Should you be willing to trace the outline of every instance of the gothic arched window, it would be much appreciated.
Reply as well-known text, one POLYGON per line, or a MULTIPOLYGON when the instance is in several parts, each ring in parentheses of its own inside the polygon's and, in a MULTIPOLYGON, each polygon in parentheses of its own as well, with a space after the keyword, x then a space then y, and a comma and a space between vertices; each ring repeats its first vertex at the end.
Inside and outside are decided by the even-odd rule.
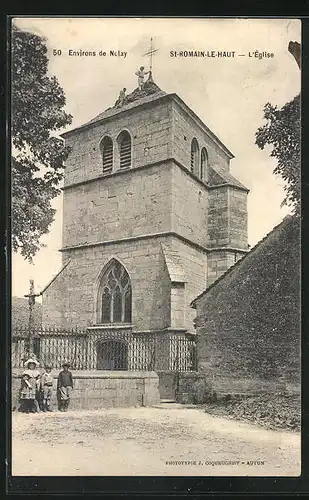
POLYGON ((203 147, 201 151, 201 159, 200 174, 200 178, 203 180, 207 181, 208 179, 208 155, 207 151, 205 147, 203 147))
POLYGON ((119 165, 120 169, 125 168, 131 167, 131 160, 132 162, 131 153, 131 138, 130 133, 124 130, 120 134, 117 139, 118 144, 119 156, 119 165))
POLYGON ((126 270, 116 259, 112 259, 102 277, 99 289, 99 312, 98 323, 131 323, 132 298, 132 294, 130 278, 126 270))
POLYGON ((108 173, 112 172, 113 164, 113 142, 111 138, 107 136, 106 136, 101 140, 100 147, 102 157, 103 169, 103 173, 108 173))
POLYGON ((191 143, 191 172, 197 174, 198 172, 199 152, 199 148, 197 140, 194 138, 191 143))

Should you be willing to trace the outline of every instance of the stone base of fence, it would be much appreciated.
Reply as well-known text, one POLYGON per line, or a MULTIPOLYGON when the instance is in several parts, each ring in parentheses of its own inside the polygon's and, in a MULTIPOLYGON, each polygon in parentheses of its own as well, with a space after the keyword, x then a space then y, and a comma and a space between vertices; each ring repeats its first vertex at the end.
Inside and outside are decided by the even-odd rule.
MULTIPOLYGON (((95 409, 117 407, 127 407, 150 406, 159 404, 160 400, 159 389, 159 380, 158 375, 154 372, 103 371, 77 371, 73 372, 74 384, 70 406, 71 409, 95 409)), ((15 369, 12 378, 12 409, 18 409, 19 405, 20 373, 15 369)), ((57 379, 58 373, 54 373, 54 385, 53 408, 57 410, 57 379)))

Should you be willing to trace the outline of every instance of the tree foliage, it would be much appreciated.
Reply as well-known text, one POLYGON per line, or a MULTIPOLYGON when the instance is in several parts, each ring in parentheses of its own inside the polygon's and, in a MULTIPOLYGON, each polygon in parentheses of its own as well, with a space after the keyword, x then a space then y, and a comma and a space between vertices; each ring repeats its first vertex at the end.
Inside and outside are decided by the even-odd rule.
POLYGON ((262 151, 266 145, 272 146, 271 156, 277 159, 277 165, 273 172, 278 175, 280 175, 285 182, 285 197, 282 204, 294 207, 295 212, 299 212, 300 202, 300 187, 301 173, 300 166, 301 162, 300 157, 300 132, 301 128, 300 119, 300 93, 291 101, 287 103, 280 109, 268 103, 264 106, 264 117, 266 120, 266 124, 260 127, 256 133, 256 143, 262 151))
POLYGON ((65 112, 65 95, 56 78, 48 74, 48 60, 45 40, 41 37, 13 27, 12 36, 12 182, 12 246, 14 251, 20 251, 21 255, 31 262, 32 258, 41 246, 40 237, 48 232, 56 211, 51 207, 51 202, 59 193, 59 183, 63 176, 63 164, 70 150, 64 146, 64 141, 55 135, 58 131, 71 123, 73 117, 65 112))

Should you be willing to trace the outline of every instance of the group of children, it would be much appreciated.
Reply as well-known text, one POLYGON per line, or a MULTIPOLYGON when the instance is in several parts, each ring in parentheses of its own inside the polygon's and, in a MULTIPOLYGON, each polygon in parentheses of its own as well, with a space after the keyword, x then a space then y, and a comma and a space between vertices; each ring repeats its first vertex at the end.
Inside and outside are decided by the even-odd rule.
MULTIPOLYGON (((38 368, 39 363, 34 356, 28 359, 24 364, 26 370, 22 373, 20 393, 20 404, 19 411, 27 413, 34 413, 42 411, 52 411, 53 389, 53 376, 51 372, 52 367, 46 363, 42 374, 38 368)), ((63 370, 58 374, 57 389, 58 410, 63 411, 67 411, 70 402, 71 392, 73 388, 73 377, 71 371, 69 371, 70 365, 69 361, 62 364, 63 370)))

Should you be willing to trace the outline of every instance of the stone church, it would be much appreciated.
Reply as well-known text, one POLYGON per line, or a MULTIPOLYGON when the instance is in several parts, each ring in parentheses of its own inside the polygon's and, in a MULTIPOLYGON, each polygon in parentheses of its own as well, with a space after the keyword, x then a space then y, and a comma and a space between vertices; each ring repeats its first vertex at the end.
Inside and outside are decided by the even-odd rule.
POLYGON ((194 323, 195 312, 189 305, 207 287, 248 251, 247 236, 247 188, 230 174, 230 164, 233 154, 176 93, 164 93, 154 82, 151 75, 142 88, 138 88, 88 122, 62 135, 71 152, 66 162, 63 192, 63 223, 62 268, 43 291, 43 326, 56 325, 65 328, 77 327, 102 330, 126 329, 134 333, 173 332, 177 334, 195 334, 194 323))

